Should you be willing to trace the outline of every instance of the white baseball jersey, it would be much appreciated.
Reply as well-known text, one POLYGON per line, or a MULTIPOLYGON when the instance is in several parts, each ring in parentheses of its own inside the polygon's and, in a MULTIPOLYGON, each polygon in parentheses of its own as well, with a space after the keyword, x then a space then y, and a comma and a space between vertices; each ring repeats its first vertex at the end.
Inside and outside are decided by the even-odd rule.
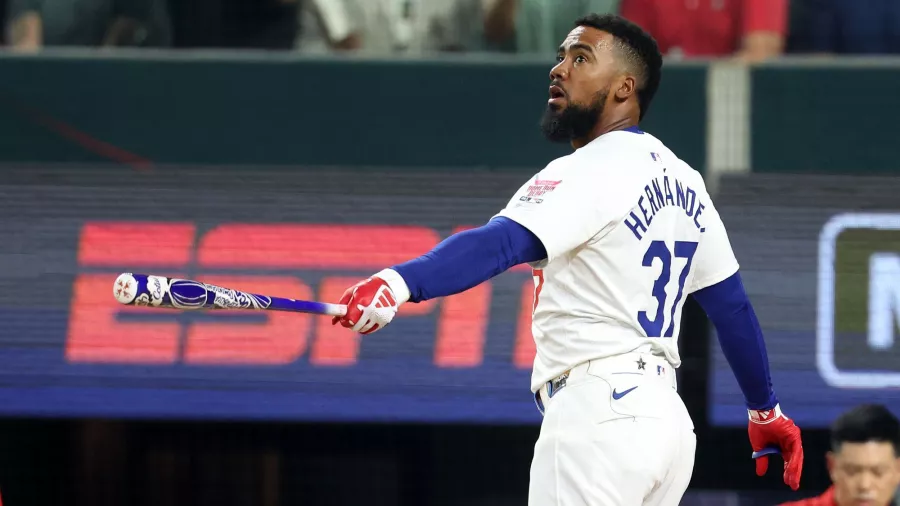
POLYGON ((650 134, 637 131, 615 131, 603 135, 570 155, 555 160, 524 185, 497 216, 505 216, 528 228, 544 243, 548 258, 532 265, 536 285, 532 329, 536 347, 531 391, 582 362, 648 348, 655 354, 664 356, 673 367, 681 365, 677 346, 682 308, 688 294, 723 280, 739 269, 724 226, 708 194, 702 176, 650 134))

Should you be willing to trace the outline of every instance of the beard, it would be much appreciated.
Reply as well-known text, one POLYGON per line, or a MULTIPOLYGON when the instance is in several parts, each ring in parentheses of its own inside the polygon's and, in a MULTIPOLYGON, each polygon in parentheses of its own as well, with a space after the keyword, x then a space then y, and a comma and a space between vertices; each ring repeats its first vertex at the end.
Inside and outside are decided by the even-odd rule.
POLYGON ((576 139, 585 137, 593 130, 602 114, 609 91, 608 88, 598 92, 594 95, 592 103, 584 105, 569 102, 564 108, 554 108, 548 104, 541 119, 541 129, 545 137, 552 142, 569 143, 576 139))

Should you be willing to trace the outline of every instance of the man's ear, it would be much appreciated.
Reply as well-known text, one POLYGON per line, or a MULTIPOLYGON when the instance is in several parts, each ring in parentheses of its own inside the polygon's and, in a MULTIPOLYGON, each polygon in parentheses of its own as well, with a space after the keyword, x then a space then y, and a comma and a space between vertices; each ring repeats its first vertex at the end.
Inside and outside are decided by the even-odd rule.
POLYGON ((615 98, 619 101, 624 101, 636 93, 637 87, 636 79, 630 75, 625 75, 617 80, 615 87, 615 98))

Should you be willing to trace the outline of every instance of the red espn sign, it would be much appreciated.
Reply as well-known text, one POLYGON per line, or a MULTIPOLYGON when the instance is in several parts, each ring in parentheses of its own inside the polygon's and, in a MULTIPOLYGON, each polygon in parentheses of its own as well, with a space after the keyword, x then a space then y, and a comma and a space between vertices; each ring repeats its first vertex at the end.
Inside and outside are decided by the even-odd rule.
MULTIPOLYGON (((347 366, 357 362, 360 336, 330 323, 328 317, 265 311, 263 323, 227 322, 227 317, 206 323, 183 324, 176 322, 130 323, 117 321, 119 313, 158 313, 162 310, 121 306, 113 300, 110 284, 118 272, 133 271, 178 277, 189 263, 212 271, 228 269, 250 269, 307 270, 342 269, 374 272, 425 253, 441 240, 436 231, 427 227, 389 225, 223 224, 198 237, 193 223, 129 222, 92 222, 83 226, 78 247, 78 264, 83 267, 111 269, 109 274, 84 273, 76 276, 69 318, 66 357, 69 362, 152 364, 184 363, 213 365, 238 364, 277 365, 290 363, 307 353, 311 364, 321 366, 347 366)), ((437 367, 476 367, 482 363, 492 292, 491 282, 486 282, 463 293, 443 299, 405 305, 397 317, 425 315, 438 312, 434 361, 437 367)), ((344 276, 326 277, 314 288, 297 277, 286 275, 201 275, 191 276, 198 280, 267 295, 336 302, 346 288, 361 278, 344 276)), ((535 284, 531 279, 523 284, 512 362, 519 368, 530 368, 535 354, 531 325, 535 284)), ((527 266, 518 266, 515 271, 527 271, 527 266)))

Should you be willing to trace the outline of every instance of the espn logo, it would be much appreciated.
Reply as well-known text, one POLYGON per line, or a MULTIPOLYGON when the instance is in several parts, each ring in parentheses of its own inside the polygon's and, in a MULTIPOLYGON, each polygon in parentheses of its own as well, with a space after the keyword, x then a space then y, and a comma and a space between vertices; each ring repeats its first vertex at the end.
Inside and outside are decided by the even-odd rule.
POLYGON ((817 343, 817 367, 821 376, 830 385, 835 387, 869 389, 900 387, 900 346, 895 346, 895 338, 900 328, 900 214, 850 213, 835 216, 824 226, 819 239, 819 269, 817 343))
MULTIPOLYGON (((360 336, 330 323, 328 319, 305 314, 270 312, 263 314, 229 313, 187 315, 116 304, 109 287, 117 272, 129 269, 145 269, 253 292, 311 300, 336 301, 347 287, 380 268, 414 258, 432 248, 441 240, 437 231, 422 226, 372 225, 225 223, 203 230, 193 223, 147 222, 86 222, 81 231, 78 252, 79 273, 74 281, 65 354, 69 363, 137 364, 242 365, 273 366, 293 363, 303 357, 315 367, 351 366, 359 362, 360 336)), ((435 316, 434 335, 421 338, 434 340, 433 364, 440 368, 470 368, 482 366, 491 316, 492 282, 488 281, 454 296, 404 306, 400 317, 435 316)), ((530 368, 536 352, 531 332, 532 305, 536 288, 532 278, 522 279, 520 306, 511 360, 515 368, 530 368)), ((527 265, 512 269, 524 277, 527 265)))

